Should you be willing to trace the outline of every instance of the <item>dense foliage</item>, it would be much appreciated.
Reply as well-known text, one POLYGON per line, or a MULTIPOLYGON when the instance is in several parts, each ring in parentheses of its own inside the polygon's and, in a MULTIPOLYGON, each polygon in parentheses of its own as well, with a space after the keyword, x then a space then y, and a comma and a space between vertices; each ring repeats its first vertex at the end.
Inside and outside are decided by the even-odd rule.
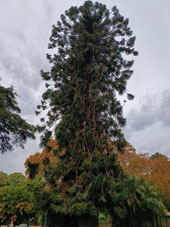
MULTIPOLYGON (((92 179, 97 181, 91 182, 88 187, 89 191, 85 193, 82 197, 85 201, 85 198, 91 195, 94 202, 95 201, 100 201, 100 208, 99 210, 110 214, 112 218, 113 226, 117 227, 122 226, 142 226, 144 227, 153 225, 160 222, 160 217, 166 213, 167 211, 163 203, 165 200, 159 189, 158 189, 151 183, 141 178, 129 176, 122 176, 122 179, 113 180, 107 181, 101 174, 92 179), (99 191, 102 190, 103 194, 99 198, 99 191)), ((53 225, 53 226, 60 221, 68 226, 68 222, 73 222, 73 227, 75 224, 75 218, 70 219, 67 213, 68 213, 67 208, 71 209, 70 203, 66 202, 68 207, 64 206, 65 202, 65 198, 59 189, 59 188, 53 186, 52 183, 54 179, 54 168, 58 163, 59 159, 58 145, 55 140, 50 140, 46 149, 43 149, 41 153, 36 153, 35 155, 31 155, 25 162, 27 176, 31 179, 38 175, 47 180, 46 187, 47 190, 44 199, 45 206, 39 208, 45 215, 45 223, 53 225), (52 175, 51 180, 46 176, 49 176, 49 171, 52 175), (35 172, 34 164, 37 167, 35 172), (48 223, 50 218, 52 223, 48 223)), ((79 216, 83 213, 84 205, 82 201, 75 204, 72 214, 79 216)), ((122 160, 128 165, 127 157, 123 158, 126 152, 118 155, 122 165, 122 160)), ((76 184, 73 190, 67 191, 68 195, 76 194, 77 186, 76 184)), ((133 153, 135 149, 129 144, 127 144, 126 149, 129 153, 129 149, 133 153)), ((95 214, 95 210, 93 206, 89 207, 95 214)), ((142 161, 140 165, 144 165, 142 161)), ((71 202, 74 202, 73 197, 71 202)), ((81 199, 80 194, 79 195, 79 199, 81 199)), ((163 173, 168 174, 166 171, 163 173)))
POLYGON ((18 145, 22 147, 28 138, 35 138, 34 134, 34 130, 35 130, 33 126, 29 124, 19 115, 21 111, 16 100, 16 94, 13 88, 14 87, 6 88, 0 85, 0 152, 2 153, 13 150, 14 145, 18 145))
POLYGON ((31 199, 30 194, 26 185, 26 179, 23 174, 19 173, 15 173, 8 175, 1 171, 0 175, 0 179, 3 180, 1 185, 0 186, 0 223, 3 224, 8 224, 15 221, 20 219, 24 219, 26 217, 24 217, 28 211, 31 211, 32 207, 31 199))
MULTIPOLYGON (((36 175, 44 177, 45 171, 46 171, 45 169, 48 164, 49 167, 49 165, 54 167, 56 166, 58 162, 58 158, 56 154, 56 150, 57 151, 59 147, 57 142, 55 140, 51 139, 50 139, 48 143, 48 146, 41 151, 43 152, 38 152, 33 155, 29 156, 26 160, 24 166, 25 164, 26 171, 25 173, 29 180, 30 179, 34 179, 36 175)), ((65 153, 65 150, 62 150, 63 154, 65 153)))
POLYGON ((7 185, 8 179, 8 174, 4 173, 6 172, 0 171, 0 187, 7 185))
POLYGON ((3 172, 0 172, 0 183, 1 181, 0 188, 0 224, 8 224, 12 223, 15 225, 17 224, 33 222, 35 224, 42 219, 44 213, 45 207, 49 200, 47 191, 45 189, 45 184, 40 177, 35 177, 31 182, 26 180, 26 177, 22 173, 16 172, 9 175, 3 172))
POLYGON ((133 219, 134 226, 140 224, 141 220, 139 212, 146 216, 146 220, 151 222, 164 212, 164 207, 155 189, 151 193, 152 187, 144 181, 133 178, 127 178, 117 160, 117 153, 123 150, 126 143, 122 130, 126 122, 123 116, 122 104, 119 100, 119 95, 127 94, 127 99, 133 99, 133 95, 127 93, 126 85, 133 72, 133 61, 130 56, 138 54, 134 48, 135 37, 128 25, 129 21, 119 14, 118 8, 114 7, 109 11, 105 5, 86 0, 83 6, 69 8, 53 28, 49 46, 52 51, 53 55, 47 54, 48 59, 52 66, 49 72, 41 72, 41 76, 46 82, 46 90, 43 94, 41 103, 38 107, 37 115, 44 110, 48 115, 40 119, 44 124, 39 128, 43 133, 41 145, 46 147, 42 154, 37 154, 26 161, 27 173, 32 179, 37 174, 41 174, 49 187, 51 197, 48 205, 47 226, 55 226, 56 222, 63 226, 77 226, 82 217, 95 217, 96 223, 87 226, 97 226, 97 217, 99 212, 103 212, 112 215, 113 226, 122 226, 128 223, 130 227, 133 219), (55 137, 56 150, 48 144, 51 137, 55 137), (56 156, 55 163, 51 162, 53 156, 56 156), (37 160, 38 155, 42 160, 37 160))
POLYGON ((139 226, 141 227, 159 226, 160 217, 164 215, 166 211, 167 212, 163 203, 163 198, 161 192, 152 184, 141 178, 133 177, 125 177, 124 180, 115 185, 115 189, 116 193, 113 198, 114 202, 111 213, 112 217, 112 226, 117 227, 127 226, 128 227, 139 226))
MULTIPOLYGON (((96 2, 86 1, 83 6, 70 8, 53 27, 49 48, 56 50, 54 55, 47 54, 47 57, 52 65, 50 72, 41 72, 42 78, 47 81, 51 81, 46 83, 47 90, 42 96, 42 104, 37 107, 41 109, 48 109, 47 118, 41 120, 46 122, 44 123, 45 136, 43 142, 48 141, 53 129, 55 130, 55 136, 59 142, 60 147, 71 147, 72 150, 84 150, 90 153, 95 150, 103 151, 103 147, 108 137, 114 138, 116 145, 120 147, 124 145, 124 138, 121 129, 125 124, 125 120, 122 115, 122 108, 121 104, 117 98, 117 94, 122 95, 126 92, 126 84, 133 72, 131 68, 133 64, 133 60, 126 59, 125 55, 137 54, 133 47, 135 39, 128 25, 129 21, 120 15, 116 7, 109 11, 106 6, 96 2)), ((133 95, 127 94, 128 98, 132 99, 133 95)))
POLYGON ((170 162, 168 158, 168 157, 157 152, 151 156, 147 154, 137 154, 134 148, 133 147, 129 147, 123 154, 118 154, 118 158, 123 168, 125 173, 145 178, 148 181, 153 183, 156 187, 160 189, 163 194, 165 198, 165 203, 169 211, 170 207, 170 196, 169 198, 170 192, 170 181, 169 183, 170 175, 170 162))

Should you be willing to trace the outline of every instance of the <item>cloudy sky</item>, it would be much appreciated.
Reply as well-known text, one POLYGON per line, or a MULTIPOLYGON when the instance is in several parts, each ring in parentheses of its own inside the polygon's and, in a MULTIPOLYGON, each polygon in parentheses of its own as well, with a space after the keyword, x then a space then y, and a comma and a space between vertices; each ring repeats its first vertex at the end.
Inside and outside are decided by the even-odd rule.
MULTIPOLYGON (((127 140, 136 148, 138 152, 145 152, 149 153, 160 152, 170 157, 170 57, 170 47, 169 43, 170 37, 170 0, 145 0, 141 1, 137 0, 102 0, 101 2, 107 5, 108 8, 112 8, 115 4, 119 9, 121 14, 130 19, 130 26, 137 38, 136 47, 140 54, 135 60, 134 73, 128 84, 128 91, 135 95, 135 100, 127 102, 124 107, 124 114, 127 118, 127 125, 124 130, 127 140)), ((77 6, 83 4, 83 0, 16 0, 0 0, 0 76, 2 79, 1 84, 5 86, 14 86, 18 94, 18 101, 22 111, 22 116, 31 123, 37 123, 37 118, 34 113, 36 106, 39 102, 44 87, 44 83, 41 79, 39 71, 42 69, 47 70, 49 66, 46 59, 47 47, 52 25, 56 23, 62 13, 72 5, 77 6)), ((17 148, 13 151, 0 156, 0 170, 4 171, 8 173, 19 171, 24 172, 24 162, 28 156, 40 150, 39 145, 39 139, 35 141, 28 141, 24 150, 17 148)))

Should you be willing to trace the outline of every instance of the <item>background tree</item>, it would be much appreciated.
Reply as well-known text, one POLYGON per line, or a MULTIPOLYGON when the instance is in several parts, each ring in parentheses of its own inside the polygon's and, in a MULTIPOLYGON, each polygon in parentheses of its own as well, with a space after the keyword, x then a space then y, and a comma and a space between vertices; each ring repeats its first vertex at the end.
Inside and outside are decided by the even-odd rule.
POLYGON ((118 227, 127 226, 127 227, 136 226, 144 227, 149 226, 160 226, 160 217, 164 215, 167 211, 163 203, 163 197, 159 189, 158 189, 151 183, 141 178, 132 176, 128 177, 126 176, 124 180, 116 184, 115 185, 115 189, 116 195, 115 193, 114 199, 115 199, 111 214, 112 214, 112 226, 118 227))
POLYGON ((126 174, 129 174, 142 177, 146 179, 148 181, 153 183, 156 187, 160 189, 164 196, 166 198, 165 203, 168 209, 170 209, 170 197, 169 199, 170 191, 170 180, 169 182, 170 176, 170 162, 168 158, 166 156, 156 152, 156 153, 151 156, 147 154, 137 154, 134 150, 132 151, 128 150, 121 154, 118 154, 118 158, 126 174))
POLYGON ((44 226, 46 219, 46 215, 49 208, 49 204, 50 198, 49 189, 48 185, 44 182, 40 176, 36 176, 34 179, 28 180, 28 184, 27 184, 29 191, 31 194, 33 199, 32 204, 33 206, 31 211, 31 215, 30 215, 34 223, 34 224, 38 224, 38 222, 42 224, 42 227, 44 227, 44 226))
POLYGON ((16 145, 23 147, 24 143, 26 142, 27 138, 35 138, 34 134, 35 128, 24 120, 19 114, 21 113, 20 109, 16 100, 16 94, 13 88, 14 87, 6 88, 0 85, 0 152, 2 153, 13 150, 13 146, 16 145))
POLYGON ((152 167, 150 164, 150 162, 149 155, 145 153, 143 154, 137 154, 135 149, 131 146, 132 147, 128 147, 128 149, 123 153, 118 153, 118 158, 123 169, 126 174, 131 174, 137 176, 145 176, 151 173, 151 169, 152 167))
POLYGON ((8 183, 9 185, 14 184, 12 185, 17 185, 26 183, 26 178, 22 173, 18 172, 14 172, 14 173, 8 175, 8 183))
MULTIPOLYGON (((33 179, 37 176, 41 176, 44 177, 45 171, 45 169, 47 165, 56 166, 57 164, 58 158, 56 154, 59 147, 57 141, 53 139, 50 139, 46 148, 43 149, 41 153, 36 153, 33 155, 29 156, 26 160, 24 166, 25 164, 26 171, 25 173, 28 178, 29 179, 33 179)), ((65 152, 65 150, 63 150, 63 155, 65 152)))
POLYGON ((4 173, 6 172, 0 171, 0 189, 2 186, 6 186, 8 181, 8 174, 4 173))
POLYGON ((6 185, 0 188, 0 223, 3 224, 8 224, 12 222, 15 223, 19 223, 22 221, 27 221, 28 223, 29 218, 31 215, 34 204, 33 201, 33 195, 28 189, 26 179, 22 173, 13 173, 8 176, 7 183, 6 185))
POLYGON ((40 223, 40 219, 44 219, 42 218, 47 208, 46 204, 49 202, 50 197, 48 192, 49 188, 48 186, 47 188, 45 182, 42 181, 41 177, 36 177, 31 181, 26 179, 26 178, 22 173, 16 172, 6 176, 5 180, 6 184, 0 187, 0 224, 8 224, 12 222, 15 224, 20 224, 24 222, 27 223, 30 221, 34 224, 40 223))
POLYGON ((162 154, 158 152, 156 152, 152 155, 151 156, 150 158, 154 159, 163 158, 168 159, 166 160, 170 159, 165 155, 162 154))

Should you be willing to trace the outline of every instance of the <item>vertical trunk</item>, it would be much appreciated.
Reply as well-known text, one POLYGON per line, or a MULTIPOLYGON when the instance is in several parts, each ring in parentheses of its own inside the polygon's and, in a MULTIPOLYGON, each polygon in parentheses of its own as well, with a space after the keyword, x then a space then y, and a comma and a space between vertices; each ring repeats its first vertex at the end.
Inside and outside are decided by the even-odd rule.
POLYGON ((47 222, 47 227, 98 227, 98 220, 97 218, 86 215, 81 217, 77 217, 73 216, 74 217, 64 216, 54 216, 56 215, 48 217, 47 222))
POLYGON ((47 222, 47 227, 78 227, 77 222, 77 218, 75 217, 66 216, 62 216, 48 215, 47 222))
POLYGON ((9 227, 14 227, 13 221, 13 219, 9 225, 9 227))
POLYGON ((168 227, 168 218, 164 219, 166 220, 166 227, 168 227))
POLYGON ((108 227, 112 227, 112 221, 111 216, 109 216, 109 220, 108 227))
POLYGON ((94 217, 88 216, 81 216, 83 217, 79 217, 78 220, 78 227, 98 227, 98 219, 94 217))
POLYGON ((46 217, 45 213, 45 211, 42 218, 42 227, 46 226, 45 225, 45 215, 46 217))

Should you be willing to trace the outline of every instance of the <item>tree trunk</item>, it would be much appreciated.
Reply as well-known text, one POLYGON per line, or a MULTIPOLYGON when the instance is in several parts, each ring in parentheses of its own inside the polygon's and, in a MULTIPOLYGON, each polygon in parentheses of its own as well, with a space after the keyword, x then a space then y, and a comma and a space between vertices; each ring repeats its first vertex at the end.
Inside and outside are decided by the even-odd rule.
POLYGON ((88 216, 81 216, 83 217, 79 217, 78 220, 78 227, 98 227, 98 219, 94 217, 88 216))
POLYGON ((45 225, 46 213, 46 212, 43 213, 42 222, 42 227, 46 226, 45 225))
POLYGON ((61 216, 49 215, 47 219, 47 227, 78 227, 77 221, 77 217, 63 216, 61 216))
POLYGON ((9 227, 14 227, 13 221, 13 219, 9 225, 9 227))
POLYGON ((74 217, 64 216, 52 216, 52 215, 48 217, 47 226, 48 227, 98 227, 98 220, 97 218, 86 215, 81 217, 77 217, 73 216, 74 217))

